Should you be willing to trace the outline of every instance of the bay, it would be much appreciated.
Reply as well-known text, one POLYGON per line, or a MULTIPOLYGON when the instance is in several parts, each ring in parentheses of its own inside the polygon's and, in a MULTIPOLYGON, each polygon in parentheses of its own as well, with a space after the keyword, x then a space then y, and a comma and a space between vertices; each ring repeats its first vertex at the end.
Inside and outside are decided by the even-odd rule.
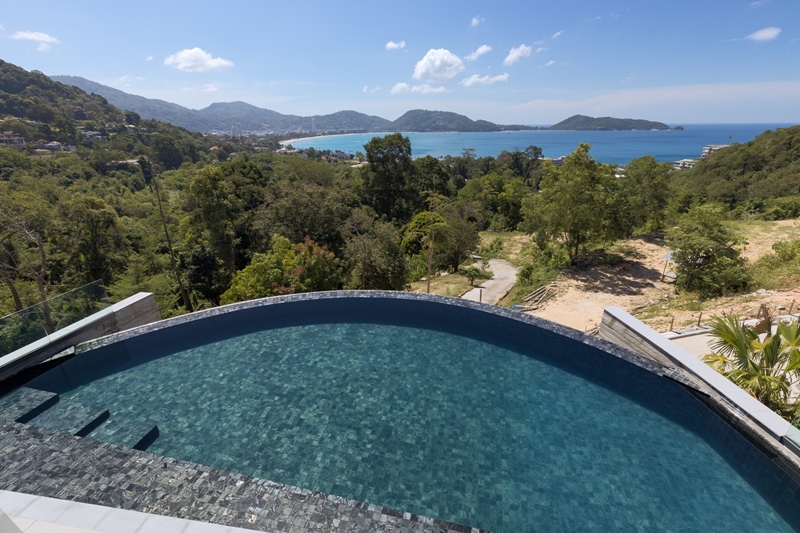
MULTIPOLYGON (((699 158, 705 145, 715 144, 747 143, 765 131, 793 125, 766 123, 761 124, 696 124, 684 125, 684 130, 652 131, 567 131, 545 130, 475 133, 452 132, 438 133, 402 133, 411 140, 412 156, 416 158, 430 155, 439 158, 447 156, 460 156, 466 148, 473 148, 477 157, 491 156, 496 157, 503 151, 523 150, 532 145, 542 148, 544 157, 557 158, 573 152, 580 143, 588 143, 592 145, 590 153, 597 161, 625 166, 633 159, 652 154, 659 162, 669 162, 689 158, 699 158)), ((382 136, 389 133, 369 133, 325 136, 283 141, 295 148, 314 148, 318 150, 340 150, 346 153, 364 152, 364 145, 375 136, 382 136)))

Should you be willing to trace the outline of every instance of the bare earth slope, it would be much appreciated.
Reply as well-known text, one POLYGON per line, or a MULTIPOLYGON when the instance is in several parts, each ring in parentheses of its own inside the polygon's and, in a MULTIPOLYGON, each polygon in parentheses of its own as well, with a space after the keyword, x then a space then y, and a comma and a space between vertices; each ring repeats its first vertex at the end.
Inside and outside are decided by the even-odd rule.
MULTIPOLYGON (((800 310, 800 287, 792 287, 779 291, 757 291, 752 294, 701 302, 682 302, 682 297, 676 296, 672 282, 660 281, 665 264, 662 257, 669 251, 662 240, 648 238, 638 238, 622 242, 620 246, 635 250, 626 257, 626 262, 616 266, 598 265, 584 267, 562 275, 557 282, 556 295, 545 302, 541 308, 528 313, 583 331, 588 331, 598 327, 605 307, 617 306, 633 314, 658 331, 667 331, 672 323, 673 331, 695 325, 699 320, 706 325, 711 317, 727 312, 743 317, 755 317, 761 303, 769 304, 773 308, 800 310)), ((760 224, 746 235, 748 243, 742 254, 751 262, 770 251, 773 243, 781 239, 800 238, 800 223, 794 220, 760 224)))

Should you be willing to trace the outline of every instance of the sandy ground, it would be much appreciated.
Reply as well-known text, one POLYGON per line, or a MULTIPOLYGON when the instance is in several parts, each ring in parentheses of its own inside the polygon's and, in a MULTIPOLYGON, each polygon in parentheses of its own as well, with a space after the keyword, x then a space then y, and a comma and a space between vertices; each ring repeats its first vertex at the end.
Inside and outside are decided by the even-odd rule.
POLYGON ((493 277, 472 289, 463 295, 462 298, 473 301, 481 301, 481 302, 494 305, 504 297, 516 282, 517 274, 517 269, 504 260, 496 259, 491 259, 489 262, 489 269, 492 273, 493 277))
MULTIPOLYGON (((696 325, 698 321, 707 325, 712 317, 724 313, 732 313, 744 318, 756 317, 761 303, 767 304, 774 310, 800 309, 800 287, 778 292, 758 291, 749 295, 718 299, 685 309, 673 305, 660 312, 647 312, 676 296, 672 282, 660 280, 665 264, 663 257, 669 251, 661 239, 639 238, 623 242, 622 246, 633 248, 635 252, 626 257, 626 262, 616 266, 598 265, 577 269, 564 275, 556 282, 555 296, 545 302, 543 306, 528 313, 583 331, 589 331, 599 326, 604 307, 617 306, 633 314, 658 331, 677 330, 696 325)), ((780 221, 762 234, 757 231, 747 235, 748 243, 742 253, 750 262, 771 251, 772 243, 780 238, 800 238, 799 221, 780 221)))
POLYGON ((561 276, 556 283, 556 295, 545 302, 541 308, 527 313, 583 331, 588 331, 599 326, 604 307, 617 306, 629 311, 634 308, 652 301, 657 301, 663 296, 673 293, 672 284, 660 281, 664 266, 663 258, 668 250, 662 241, 641 239, 625 241, 625 245, 634 247, 637 251, 628 261, 616 266, 599 265, 580 269, 561 276))

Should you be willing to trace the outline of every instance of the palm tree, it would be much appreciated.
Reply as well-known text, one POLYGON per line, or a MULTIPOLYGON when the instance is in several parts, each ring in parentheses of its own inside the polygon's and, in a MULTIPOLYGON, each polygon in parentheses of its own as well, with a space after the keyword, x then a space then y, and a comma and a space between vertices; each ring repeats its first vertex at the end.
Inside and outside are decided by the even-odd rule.
POLYGON ((773 410, 782 416, 793 417, 795 409, 790 400, 792 385, 800 376, 800 321, 793 321, 789 323, 778 322, 777 333, 772 334, 772 317, 766 312, 766 333, 762 339, 755 331, 748 328, 736 317, 725 315, 715 318, 712 324, 712 332, 716 339, 711 343, 712 353, 704 357, 704 361, 773 410))

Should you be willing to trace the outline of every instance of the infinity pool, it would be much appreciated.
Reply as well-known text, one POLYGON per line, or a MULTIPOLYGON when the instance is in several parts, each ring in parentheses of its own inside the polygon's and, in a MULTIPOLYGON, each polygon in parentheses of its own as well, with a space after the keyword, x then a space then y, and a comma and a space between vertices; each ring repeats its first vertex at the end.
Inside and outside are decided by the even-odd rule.
POLYGON ((775 465, 678 384, 592 346, 535 326, 439 299, 351 298, 346 296, 268 305, 185 322, 88 351, 29 384, 86 404, 106 407, 114 417, 135 417, 156 421, 161 433, 147 451, 497 532, 544 531, 795 531, 769 499, 771 483, 787 483, 775 465))

